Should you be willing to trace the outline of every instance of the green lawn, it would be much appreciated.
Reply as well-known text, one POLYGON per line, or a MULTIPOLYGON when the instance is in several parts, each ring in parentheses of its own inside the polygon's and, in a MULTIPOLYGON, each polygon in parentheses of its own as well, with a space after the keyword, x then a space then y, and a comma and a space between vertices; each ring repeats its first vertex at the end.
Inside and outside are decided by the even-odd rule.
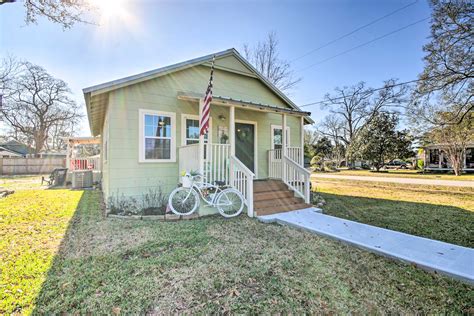
MULTIPOLYGON (((22 175, 20 176, 0 176, 0 188, 2 187, 6 188, 10 190, 17 190, 38 189, 42 189, 41 182, 41 175, 22 175)), ((49 177, 45 175, 46 178, 49 177)))
POLYGON ((261 223, 243 216, 228 221, 219 216, 187 221, 163 222, 109 219, 102 215, 98 191, 42 190, 19 191, 0 201, 0 253, 1 257, 0 314, 20 313, 55 314, 66 312, 73 314, 127 314, 228 313, 265 314, 284 313, 357 313, 468 313, 474 305, 473 287, 330 240, 291 228, 261 223))
POLYGON ((469 247, 474 247, 474 190, 471 188, 441 187, 371 182, 330 179, 321 179, 315 180, 316 191, 320 193, 327 203, 323 208, 324 213, 385 228, 391 229, 469 247))
POLYGON ((413 178, 424 179, 452 180, 467 181, 474 181, 474 173, 464 174, 457 176, 451 173, 422 173, 421 171, 413 170, 390 170, 377 172, 369 170, 352 170, 342 169, 335 172, 312 172, 316 175, 320 173, 323 174, 346 175, 351 176, 361 176, 384 177, 413 178))

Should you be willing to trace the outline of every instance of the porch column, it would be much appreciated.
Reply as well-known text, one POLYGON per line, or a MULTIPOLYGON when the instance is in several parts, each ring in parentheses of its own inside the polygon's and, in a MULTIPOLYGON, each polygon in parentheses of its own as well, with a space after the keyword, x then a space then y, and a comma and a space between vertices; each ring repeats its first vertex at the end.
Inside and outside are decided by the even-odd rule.
POLYGON ((304 116, 301 116, 301 122, 300 139, 301 148, 300 155, 300 162, 302 167, 304 167, 304 116))
POLYGON ((281 156, 282 176, 282 180, 285 181, 286 177, 286 163, 285 159, 287 155, 287 136, 286 132, 287 128, 287 119, 286 114, 282 114, 282 149, 281 156))
MULTIPOLYGON (((204 175, 204 135, 200 135, 199 138, 199 145, 198 149, 199 157, 199 173, 202 175, 204 175)), ((203 109, 204 103, 203 99, 200 99, 199 102, 199 122, 201 122, 202 111, 203 109)))
POLYGON ((438 157, 439 155, 439 161, 438 166, 440 170, 442 167, 442 163, 444 156, 441 150, 439 148, 438 155, 439 153, 438 157))
MULTIPOLYGON (((231 157, 235 156, 235 106, 231 105, 229 109, 229 137, 230 151, 230 155, 231 157)), ((229 179, 231 186, 234 186, 234 171, 233 164, 232 161, 229 165, 229 179)))
POLYGON ((231 156, 234 156, 235 154, 235 106, 231 105, 229 109, 229 136, 230 152, 231 156))

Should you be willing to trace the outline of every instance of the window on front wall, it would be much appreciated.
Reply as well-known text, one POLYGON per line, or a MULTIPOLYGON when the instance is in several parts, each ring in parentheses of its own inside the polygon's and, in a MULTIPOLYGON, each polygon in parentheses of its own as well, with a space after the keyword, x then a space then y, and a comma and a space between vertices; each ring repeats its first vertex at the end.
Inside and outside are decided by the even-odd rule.
MULTIPOLYGON (((192 115, 184 115, 183 113, 182 120, 182 127, 183 125, 182 132, 183 135, 182 140, 182 145, 186 145, 197 144, 199 143, 199 117, 192 115)), ((209 135, 212 131, 211 127, 209 133, 204 136, 204 142, 208 144, 209 135)), ((210 128, 212 125, 212 121, 210 121, 210 128)))
MULTIPOLYGON (((197 119, 192 119, 186 118, 185 123, 185 129, 186 127, 185 134, 185 145, 195 144, 199 143, 199 120, 197 119)), ((204 142, 207 143, 209 133, 204 136, 204 142)))
POLYGON ((170 113, 150 111, 141 111, 141 128, 142 138, 140 157, 140 161, 173 161, 175 153, 175 144, 174 140, 175 130, 175 118, 174 113, 170 113))
MULTIPOLYGON (((281 149, 282 147, 282 127, 280 126, 273 125, 271 126, 272 134, 272 149, 281 149)), ((286 141, 287 148, 289 146, 290 142, 290 130, 288 126, 287 128, 286 141)))

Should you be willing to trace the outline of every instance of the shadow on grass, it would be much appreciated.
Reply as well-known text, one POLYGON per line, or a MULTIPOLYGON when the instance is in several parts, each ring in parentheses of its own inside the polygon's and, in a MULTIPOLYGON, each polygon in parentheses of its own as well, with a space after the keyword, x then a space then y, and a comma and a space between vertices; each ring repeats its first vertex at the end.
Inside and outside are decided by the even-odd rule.
POLYGON ((359 197, 325 193, 318 193, 325 199, 327 204, 323 207, 324 213, 330 215, 367 224, 429 238, 443 241, 467 247, 474 248, 474 212, 458 207, 425 203, 398 201, 375 198, 359 197))
MULTIPOLYGON (((61 312, 65 312, 68 310, 54 309, 44 310, 43 306, 50 300, 52 295, 56 296, 66 294, 68 284, 65 283, 59 284, 60 279, 57 277, 63 273, 67 273, 67 267, 64 266, 64 262, 69 255, 72 240, 77 237, 81 223, 91 219, 90 215, 97 217, 97 211, 100 211, 100 192, 91 190, 89 191, 84 191, 81 197, 74 213, 69 222, 65 233, 61 241, 60 245, 51 265, 44 282, 34 304, 35 307, 32 313, 34 315, 41 315, 47 313, 53 313, 57 314, 61 312), (63 288, 62 293, 55 290, 53 290, 59 286, 63 288)), ((68 188, 56 186, 51 186, 44 189, 46 190, 63 190, 68 188)))
POLYGON ((200 252, 206 249, 209 239, 205 233, 206 225, 204 221, 163 222, 132 220, 116 220, 106 218, 102 212, 100 191, 85 190, 63 238, 35 302, 34 315, 69 313, 85 314, 94 311, 106 314, 131 313, 145 313, 158 295, 166 295, 166 283, 168 279, 164 277, 154 281, 150 280, 151 276, 162 275, 167 268, 171 271, 192 264, 191 258, 199 258, 200 252))

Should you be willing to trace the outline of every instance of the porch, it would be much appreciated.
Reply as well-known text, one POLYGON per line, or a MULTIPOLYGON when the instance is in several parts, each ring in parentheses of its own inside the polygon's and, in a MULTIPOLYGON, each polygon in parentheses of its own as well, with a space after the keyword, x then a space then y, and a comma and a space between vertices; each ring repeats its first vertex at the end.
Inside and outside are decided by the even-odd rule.
MULTIPOLYGON (((424 170, 431 171, 452 171, 453 167, 448 159, 447 153, 443 150, 443 146, 441 144, 436 146, 429 146, 425 147, 424 154, 424 170)), ((466 148, 462 161, 463 161, 462 170, 466 172, 474 172, 474 146, 472 145, 466 148)))
MULTIPOLYGON (((271 210, 274 205, 274 211, 288 211, 310 202, 310 172, 303 167, 304 162, 303 147, 305 118, 309 113, 296 110, 265 105, 222 97, 214 97, 211 107, 211 117, 213 111, 219 111, 221 117, 227 114, 228 120, 225 126, 221 124, 218 129, 211 127, 211 134, 217 134, 218 142, 213 142, 211 137, 201 137, 194 143, 184 145, 178 148, 178 162, 180 172, 187 171, 196 171, 204 175, 207 181, 211 183, 219 182, 233 187, 243 195, 247 208, 248 216, 253 217, 257 211, 260 215, 271 210), (267 124, 268 128, 257 128, 257 122, 247 120, 236 119, 236 111, 243 111, 251 115, 257 112, 271 113, 280 117, 279 125, 272 125, 268 122, 258 122, 259 125, 267 124), (298 123, 297 129, 299 142, 298 146, 290 146, 288 126, 287 122, 289 117, 298 123), (271 185, 259 184, 257 180, 272 180, 271 185), (222 134, 224 128, 229 135, 222 134), (264 135, 257 135, 258 130, 264 135)), ((183 100, 199 103, 199 114, 202 108, 202 100, 195 96, 182 94, 178 97, 183 100)), ((184 135, 188 136, 188 130, 183 130, 184 135)))
POLYGON ((100 149, 94 147, 99 147, 101 143, 100 138, 96 137, 68 137, 67 141, 66 168, 68 169, 67 181, 71 181, 73 172, 92 171, 93 182, 99 182, 101 179, 101 170, 102 172, 100 149))

